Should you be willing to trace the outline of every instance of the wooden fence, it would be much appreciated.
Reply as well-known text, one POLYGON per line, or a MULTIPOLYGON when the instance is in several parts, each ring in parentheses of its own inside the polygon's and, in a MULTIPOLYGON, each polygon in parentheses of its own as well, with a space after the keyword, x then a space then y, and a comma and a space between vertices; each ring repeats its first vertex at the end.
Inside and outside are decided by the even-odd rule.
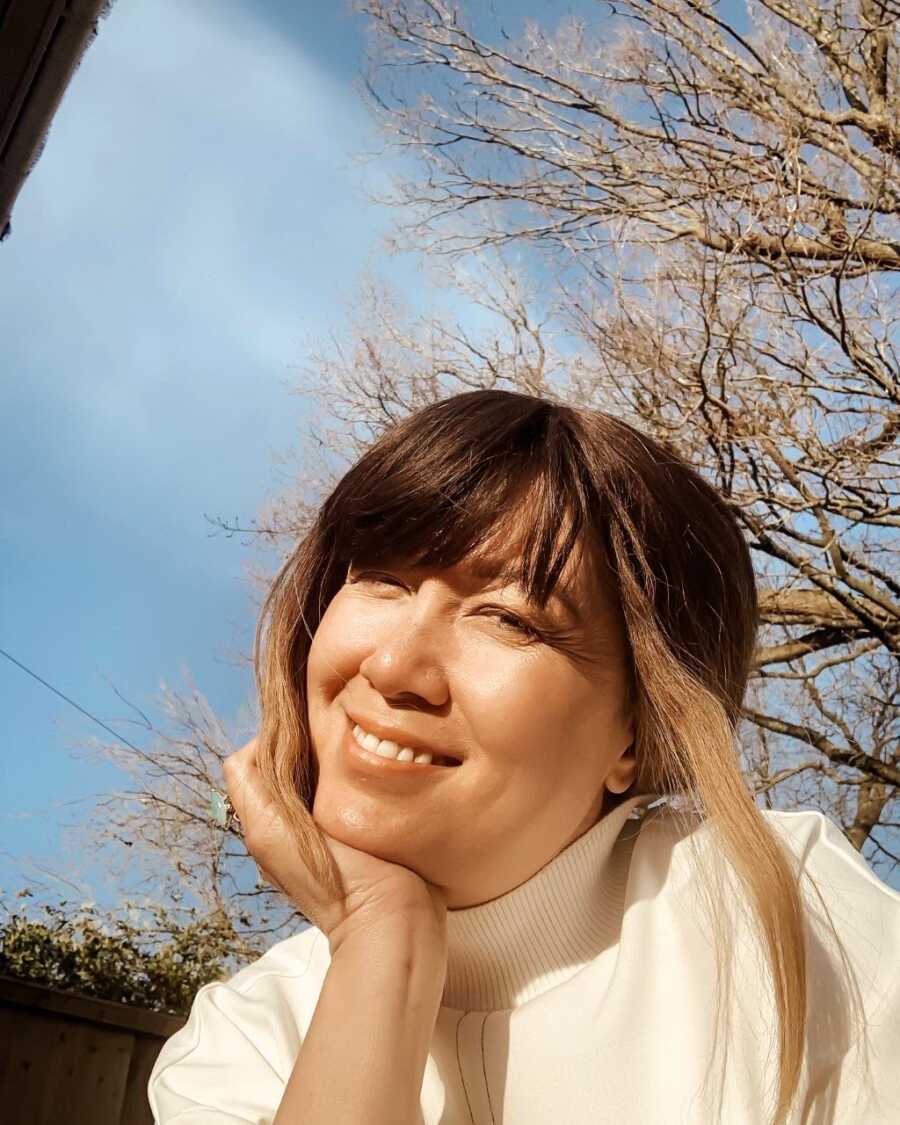
POLYGON ((185 1023, 184 1018, 56 990, 0 975, 0 1120, 3 1125, 154 1125, 146 1094, 150 1072, 164 1041, 185 1023))

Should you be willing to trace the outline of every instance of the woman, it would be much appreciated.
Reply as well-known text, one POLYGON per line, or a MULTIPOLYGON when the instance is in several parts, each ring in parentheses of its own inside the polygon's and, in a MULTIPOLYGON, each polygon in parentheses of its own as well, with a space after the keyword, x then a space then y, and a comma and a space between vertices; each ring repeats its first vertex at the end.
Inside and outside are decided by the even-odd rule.
POLYGON ((255 654, 262 723, 257 738, 226 760, 226 784, 249 851, 268 880, 289 896, 312 926, 278 944, 229 980, 200 988, 186 1026, 165 1044, 149 1081, 150 1102, 158 1125, 339 1125, 510 1125, 614 1123, 874 1123, 900 1120, 900 1094, 889 1061, 900 1057, 896 956, 900 943, 900 896, 878 880, 836 826, 818 812, 760 812, 741 775, 735 736, 755 649, 759 613, 750 554, 728 503, 674 452, 608 414, 494 389, 458 395, 416 412, 385 433, 341 480, 274 581, 261 615, 255 654))

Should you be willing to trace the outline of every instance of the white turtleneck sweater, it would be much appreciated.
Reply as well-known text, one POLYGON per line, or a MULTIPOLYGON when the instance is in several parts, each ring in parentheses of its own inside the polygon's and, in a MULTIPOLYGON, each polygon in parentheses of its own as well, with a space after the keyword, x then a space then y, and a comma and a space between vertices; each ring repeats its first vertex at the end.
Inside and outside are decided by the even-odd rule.
MULTIPOLYGON (((730 1035, 717 1035, 715 1024, 715 959, 708 925, 694 898, 688 831, 703 849, 715 848, 709 825, 678 827, 671 811, 647 795, 622 802, 526 882, 486 904, 448 912, 448 975, 420 1091, 423 1125, 767 1125, 774 1105, 776 1016, 757 941, 738 920, 730 1035), (727 1043, 727 1061, 701 1089, 715 1043, 727 1043)), ((851 1048, 822 947, 808 928, 809 1015, 806 1058, 792 1125, 898 1125, 900 1121, 900 895, 878 879, 834 823, 814 810, 762 813, 817 880, 854 968, 871 1030, 868 1083, 851 1048)), ((229 979, 199 989, 186 1025, 165 1043, 149 1079, 148 1094, 156 1125, 261 1125, 272 1122, 310 1023, 330 960, 327 938, 310 926, 275 946, 229 979)))

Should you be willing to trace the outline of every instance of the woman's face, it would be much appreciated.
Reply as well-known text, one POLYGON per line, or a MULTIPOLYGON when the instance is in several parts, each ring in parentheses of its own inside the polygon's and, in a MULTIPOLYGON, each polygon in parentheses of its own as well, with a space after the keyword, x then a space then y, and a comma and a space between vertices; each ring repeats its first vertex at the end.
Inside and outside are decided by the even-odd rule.
POLYGON ((312 641, 307 668, 309 723, 320 776, 313 809, 314 820, 334 839, 407 867, 443 889, 450 909, 483 904, 526 881, 598 820, 605 789, 623 793, 635 778, 631 717, 622 714, 626 685, 619 626, 591 566, 581 566, 576 550, 559 589, 576 613, 551 598, 543 616, 529 605, 524 593, 508 578, 484 578, 472 558, 441 572, 395 568, 372 572, 351 567, 346 582, 328 606, 312 641), (408 740, 464 760, 460 766, 372 775, 357 768, 345 749, 353 719, 385 724, 408 735, 408 740), (508 613, 537 630, 537 638, 518 628, 508 613))

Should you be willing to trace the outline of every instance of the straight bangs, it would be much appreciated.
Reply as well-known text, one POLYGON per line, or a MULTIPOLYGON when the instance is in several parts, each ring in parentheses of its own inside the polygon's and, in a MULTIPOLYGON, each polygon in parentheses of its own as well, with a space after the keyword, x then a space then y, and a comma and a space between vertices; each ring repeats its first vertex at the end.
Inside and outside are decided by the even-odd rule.
POLYGON ((560 411, 538 401, 533 409, 510 418, 510 411, 482 409, 470 417, 453 417, 434 441, 423 442, 421 435, 396 433, 389 447, 374 447, 365 455, 365 472, 353 472, 334 493, 327 521, 336 530, 331 550, 335 574, 343 582, 349 567, 418 567, 443 570, 472 559, 518 583, 530 602, 543 611, 577 549, 576 563, 588 538, 594 556, 607 557, 603 547, 591 534, 591 527, 604 522, 604 498, 589 487, 587 472, 578 455, 578 443, 560 411))

